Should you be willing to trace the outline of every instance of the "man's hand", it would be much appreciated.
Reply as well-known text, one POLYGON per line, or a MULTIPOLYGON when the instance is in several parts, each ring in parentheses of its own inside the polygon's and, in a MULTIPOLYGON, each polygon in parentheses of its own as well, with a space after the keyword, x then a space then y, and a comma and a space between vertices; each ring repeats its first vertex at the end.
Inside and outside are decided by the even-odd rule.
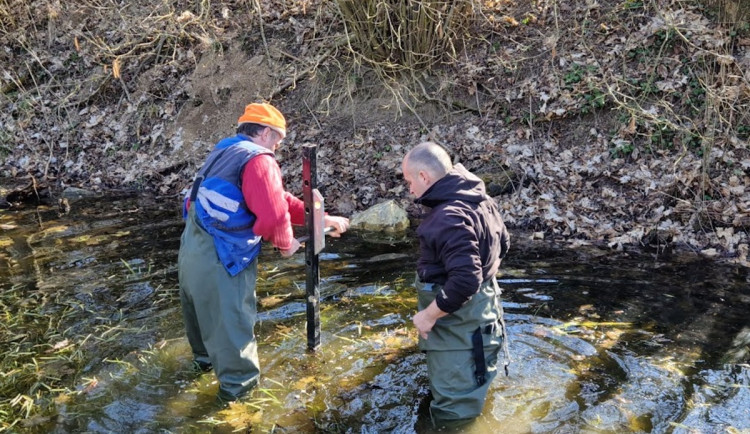
POLYGON ((280 249, 279 250, 281 255, 286 258, 290 257, 299 249, 301 245, 299 241, 298 240, 293 238, 292 240, 292 244, 289 249, 284 250, 280 249))
POLYGON ((326 215, 324 218, 324 227, 332 227, 334 230, 328 234, 333 237, 340 237, 342 233, 347 231, 349 227, 349 219, 345 217, 337 216, 333 216, 326 215))
POLYGON ((413 318, 413 322, 419 332, 420 336, 424 339, 428 339, 428 334, 432 329, 437 320, 438 319, 449 314, 439 309, 435 301, 433 301, 428 307, 423 310, 418 312, 413 318))

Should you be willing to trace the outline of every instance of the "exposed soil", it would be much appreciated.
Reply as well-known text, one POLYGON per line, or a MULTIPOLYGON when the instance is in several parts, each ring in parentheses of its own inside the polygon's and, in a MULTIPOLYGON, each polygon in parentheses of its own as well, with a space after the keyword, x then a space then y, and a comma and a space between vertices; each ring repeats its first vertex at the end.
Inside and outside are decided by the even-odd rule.
POLYGON ((329 211, 349 215, 386 199, 396 199, 411 212, 415 211, 400 175, 400 161, 407 148, 427 139, 442 143, 461 163, 485 178, 491 195, 501 204, 507 225, 518 234, 575 246, 588 244, 610 249, 645 249, 661 255, 684 250, 747 265, 750 221, 750 36, 747 1, 722 2, 723 10, 682 1, 613 1, 473 2, 476 14, 460 30, 449 49, 428 69, 404 67, 397 72, 364 59, 334 2, 301 0, 250 2, 226 0, 210 2, 128 2, 127 7, 91 2, 9 1, 0 16, 0 108, 0 206, 19 206, 40 200, 54 201, 69 185, 102 192, 133 189, 179 203, 182 192, 214 143, 233 132, 245 103, 266 100, 279 107, 289 120, 289 134, 278 156, 289 190, 301 193, 301 145, 318 144, 318 181, 329 211))

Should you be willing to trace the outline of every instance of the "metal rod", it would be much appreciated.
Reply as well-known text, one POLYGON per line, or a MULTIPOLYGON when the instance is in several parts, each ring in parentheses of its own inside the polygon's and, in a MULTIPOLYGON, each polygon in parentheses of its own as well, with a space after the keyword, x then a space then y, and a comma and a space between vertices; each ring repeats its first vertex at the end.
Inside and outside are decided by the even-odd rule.
POLYGON ((305 222, 309 239, 314 242, 305 242, 306 272, 306 294, 307 340, 309 350, 315 350, 320 344, 320 321, 319 256, 315 252, 315 245, 314 208, 313 190, 317 188, 316 145, 303 145, 303 196, 305 207, 305 222))
MULTIPOLYGON (((312 238, 312 235, 307 234, 309 235, 304 235, 298 238, 297 237, 297 241, 301 244, 304 243, 308 241, 312 238)), ((335 228, 331 226, 324 228, 324 234, 328 233, 334 230, 335 228)))

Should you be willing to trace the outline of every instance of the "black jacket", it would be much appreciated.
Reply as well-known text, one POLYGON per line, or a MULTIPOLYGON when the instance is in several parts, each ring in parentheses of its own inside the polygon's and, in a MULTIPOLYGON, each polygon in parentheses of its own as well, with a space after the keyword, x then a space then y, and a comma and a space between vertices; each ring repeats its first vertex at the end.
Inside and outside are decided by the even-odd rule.
POLYGON ((481 283, 495 276, 510 245, 510 238, 495 202, 486 193, 483 181, 465 169, 461 164, 456 164, 453 169, 429 188, 416 202, 432 209, 418 227, 417 232, 420 243, 420 257, 417 264, 418 275, 422 282, 443 285, 442 293, 436 296, 437 307, 446 312, 451 313, 457 310, 477 292, 481 283))

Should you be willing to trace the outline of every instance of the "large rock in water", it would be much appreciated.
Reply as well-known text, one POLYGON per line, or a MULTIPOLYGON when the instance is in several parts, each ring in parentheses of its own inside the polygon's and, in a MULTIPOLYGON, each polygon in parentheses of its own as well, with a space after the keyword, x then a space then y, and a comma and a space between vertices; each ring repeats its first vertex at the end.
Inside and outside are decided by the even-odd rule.
POLYGON ((364 211, 354 214, 351 219, 350 224, 351 228, 361 229, 369 231, 398 232, 405 231, 409 226, 409 221, 406 211, 392 200, 389 200, 373 206, 364 211))

